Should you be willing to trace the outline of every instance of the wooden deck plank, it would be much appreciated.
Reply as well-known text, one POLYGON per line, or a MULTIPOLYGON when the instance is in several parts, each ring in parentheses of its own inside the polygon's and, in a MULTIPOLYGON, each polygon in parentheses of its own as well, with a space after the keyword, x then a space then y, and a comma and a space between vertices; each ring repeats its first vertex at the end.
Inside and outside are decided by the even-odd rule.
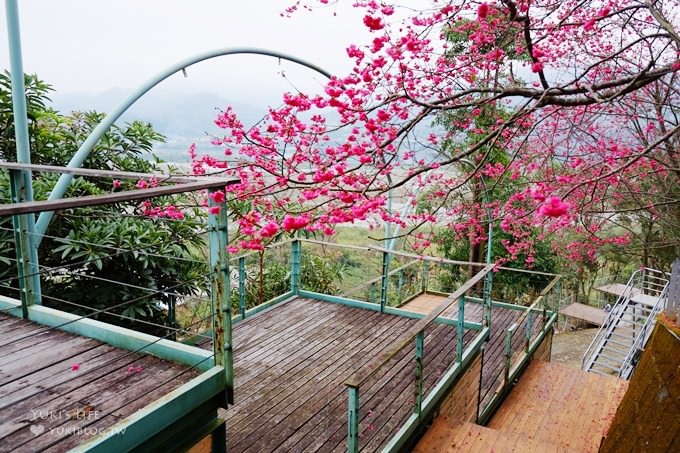
MULTIPOLYGON (((314 435, 314 431, 326 431, 329 426, 336 426, 335 419, 342 416, 346 417, 346 389, 342 382, 338 381, 332 386, 335 390, 332 393, 335 397, 331 400, 327 398, 324 404, 316 406, 316 413, 309 419, 304 421, 298 418, 294 424, 299 427, 291 435, 286 438, 280 438, 277 440, 279 444, 285 441, 284 445, 281 445, 277 448, 286 448, 285 444, 292 445, 294 442, 299 450, 305 443, 304 438, 311 439, 315 439, 319 436, 314 435), (323 424, 318 423, 322 420, 326 422, 323 424)), ((379 353, 387 349, 392 344, 393 338, 385 338, 385 340, 375 348, 369 346, 367 357, 371 357, 374 353, 379 353)), ((356 368, 357 364, 355 362, 353 366, 345 370, 342 377, 346 377, 351 370, 356 368)), ((362 406, 370 401, 365 393, 363 400, 362 406)), ((270 443, 266 446, 271 447, 276 447, 277 445, 270 443)), ((284 422, 288 428, 288 421, 284 422)))
MULTIPOLYGON (((172 379, 181 373, 186 373, 185 381, 198 374, 184 365, 173 364, 151 356, 115 348, 94 340, 38 325, 29 321, 13 319, 14 322, 0 322, 0 338, 5 341, 0 347, 0 372, 3 376, 0 385, 0 446, 11 446, 11 452, 31 452, 39 450, 62 451, 83 442, 97 431, 78 432, 74 435, 72 430, 95 423, 102 428, 109 426, 171 391, 182 383, 183 379, 172 379), (13 340, 7 340, 3 327, 11 327, 13 340), (84 411, 85 415, 95 413, 96 421, 82 416, 84 411), (175 370, 173 375, 164 374, 170 369, 175 370), (75 418, 79 410, 81 419, 75 418), (128 371, 131 365, 135 371, 128 371)), ((8 316, 0 315, 0 320, 5 320, 8 316)), ((0 451, 9 451, 1 447, 0 451)))
MULTIPOLYGON (((66 381, 73 379, 73 373, 70 368, 66 368, 60 363, 56 363, 32 374, 12 381, 3 381, 0 384, 0 410, 42 391, 44 387, 30 384, 37 382, 49 382, 50 385, 57 385, 66 381)), ((113 354, 116 348, 106 345, 100 345, 81 354, 77 358, 80 363, 88 363, 89 366, 98 366, 106 361, 119 354, 113 354)))
MULTIPOLYGON (((296 426, 303 422, 312 414, 318 411, 318 406, 325 404, 324 398, 329 392, 341 394, 344 389, 341 382, 357 365, 355 357, 364 355, 363 351, 369 351, 375 348, 375 343, 371 344, 366 339, 366 335, 355 328, 354 332, 348 331, 345 337, 344 341, 336 342, 330 351, 322 350, 316 354, 321 356, 331 354, 324 360, 315 365, 310 369, 304 370, 305 374, 298 378, 298 386, 295 392, 287 394, 285 399, 277 402, 273 409, 265 408, 268 417, 274 416, 268 421, 260 425, 265 429, 277 426, 277 435, 266 440, 254 432, 250 435, 253 447, 257 448, 266 442, 279 443, 285 440, 285 436, 281 436, 281 431, 295 430, 296 426), (318 392, 310 393, 305 384, 312 380, 320 387, 318 392), (354 356, 345 353, 348 349, 353 351, 354 356), (296 409, 293 403, 297 404, 300 411, 296 409)), ((388 324, 382 328, 387 334, 400 324, 406 325, 408 321, 401 319, 390 319, 388 324)), ((386 348, 394 340, 393 335, 382 338, 379 350, 386 348)), ((336 332, 331 332, 332 337, 336 337, 336 332)), ((234 426, 235 431, 240 427, 234 426)), ((252 412, 247 416, 254 416, 252 412)), ((263 418, 257 417, 262 422, 263 418)))
POLYGON ((24 429, 11 437, 16 446, 26 444, 35 451, 54 446, 69 436, 70 430, 86 426, 100 419, 109 421, 108 427, 118 420, 110 417, 110 413, 124 403, 127 396, 131 394, 144 394, 152 387, 157 375, 161 376, 164 371, 173 365, 159 359, 151 358, 139 360, 145 371, 140 374, 135 372, 129 373, 124 370, 117 370, 94 383, 88 383, 67 394, 61 395, 40 408, 60 416, 47 418, 40 421, 40 425, 45 427, 44 432, 37 436, 29 429, 24 429), (73 413, 79 410, 88 413, 79 418, 66 416, 65 412, 73 413), (125 387, 129 387, 124 394, 120 390, 125 387))
MULTIPOLYGON (((71 420, 66 424, 62 425, 61 429, 66 431, 81 428, 87 428, 102 431, 118 422, 147 405, 149 400, 153 401, 159 398, 195 377, 197 373, 177 364, 169 364, 165 361, 162 366, 155 368, 149 368, 144 372, 131 378, 141 377, 130 390, 120 395, 114 390, 98 393, 96 397, 88 400, 88 404, 99 409, 104 415, 100 417, 85 417, 80 420, 71 420)), ((47 451, 60 451, 77 446, 79 443, 75 436, 69 436, 60 440, 57 446, 54 440, 47 451)))
MULTIPOLYGON (((382 351, 388 348, 414 320, 342 305, 298 298, 267 310, 234 325, 236 404, 222 414, 228 421, 228 448, 233 451, 332 451, 345 449, 347 422, 347 393, 343 382, 347 377, 382 351)), ((370 450, 377 450, 398 429, 401 422, 412 410, 414 367, 412 348, 406 348, 361 389, 361 443, 370 450)), ((424 387, 429 390, 456 357, 456 331, 455 327, 436 324, 425 338, 424 387)), ((494 307, 495 323, 494 332, 501 332, 519 315, 519 311, 494 307)), ((466 306, 466 319, 482 318, 483 306, 469 302, 466 306)), ((492 343, 501 352, 503 340, 492 332, 492 343)), ((465 334, 465 345, 476 335, 476 331, 468 330, 465 334)), ((455 318, 457 308, 454 302, 450 310, 455 318)), ((486 362, 486 368, 500 365, 486 362)), ((493 358, 503 357, 500 353, 493 358)))
MULTIPOLYGON (((291 344, 284 341, 279 342, 281 350, 269 351, 273 354, 285 359, 275 363, 268 361, 250 364, 254 371, 261 371, 261 364, 268 365, 267 370, 260 375, 259 387, 251 383, 246 397, 237 398, 237 405, 229 412, 227 417, 230 427, 234 427, 243 417, 236 416, 243 410, 247 411, 244 416, 252 415, 250 403, 268 401, 292 387, 283 385, 287 382, 282 376, 289 374, 296 376, 294 382, 301 385, 301 380, 297 373, 309 366, 308 362, 322 355, 325 349, 335 341, 339 335, 337 329, 329 328, 317 333, 318 336, 311 347, 309 342, 305 344, 296 341, 291 344), (262 392, 271 386, 274 381, 282 384, 274 387, 273 391, 262 392), (285 349, 287 345, 289 349, 285 349)), ((342 311, 339 315, 338 319, 348 316, 345 322, 350 323, 359 313, 342 311)), ((243 367, 238 356, 239 348, 236 344, 236 376, 243 367)), ((340 335, 344 341, 353 340, 346 335, 340 335)))
POLYGON ((517 386, 513 389, 501 408, 489 423, 489 427, 501 431, 518 434, 524 438, 554 445, 560 450, 584 451, 597 451, 602 437, 620 400, 627 382, 544 362, 532 362, 517 386))

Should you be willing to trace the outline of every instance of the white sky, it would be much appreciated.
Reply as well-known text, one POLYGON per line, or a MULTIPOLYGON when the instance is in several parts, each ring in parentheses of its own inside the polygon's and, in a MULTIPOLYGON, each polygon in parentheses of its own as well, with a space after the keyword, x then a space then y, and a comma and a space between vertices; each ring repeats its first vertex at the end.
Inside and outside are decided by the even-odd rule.
MULTIPOLYGON (((154 0, 19 0, 24 68, 25 72, 36 73, 60 92, 100 92, 115 87, 134 88, 159 71, 194 54, 225 47, 259 47, 287 53, 312 62, 333 73, 344 74, 352 67, 344 49, 352 42, 364 42, 371 37, 361 23, 361 12, 352 10, 350 2, 311 13, 302 10, 290 18, 280 17, 280 11, 294 0, 200 1, 154 0)), ((260 96, 266 92, 273 94, 291 86, 278 75, 282 69, 292 82, 306 88, 325 80, 321 76, 290 63, 280 63, 273 58, 248 56, 241 57, 229 56, 202 63, 189 69, 188 80, 179 75, 163 85, 183 90, 220 91, 227 95, 234 90, 241 96, 260 96)), ((9 69, 9 55, 4 4, 0 9, 0 69, 9 69)))

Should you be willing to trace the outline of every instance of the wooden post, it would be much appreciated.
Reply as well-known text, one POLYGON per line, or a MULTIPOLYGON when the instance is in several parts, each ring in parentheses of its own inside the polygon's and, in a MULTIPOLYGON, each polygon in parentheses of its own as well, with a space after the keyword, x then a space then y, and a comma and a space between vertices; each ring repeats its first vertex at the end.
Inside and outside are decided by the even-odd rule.
POLYGON ((680 319, 680 257, 672 263, 672 267, 665 310, 668 316, 676 320, 680 319))

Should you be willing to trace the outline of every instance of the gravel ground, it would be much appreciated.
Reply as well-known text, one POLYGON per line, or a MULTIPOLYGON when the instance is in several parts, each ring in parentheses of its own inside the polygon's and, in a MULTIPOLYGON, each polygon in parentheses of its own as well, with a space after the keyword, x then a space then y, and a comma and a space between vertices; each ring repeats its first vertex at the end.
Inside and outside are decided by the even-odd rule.
POLYGON ((582 355, 587 349, 598 330, 597 328, 589 328, 585 329, 556 333, 553 337, 551 360, 554 362, 561 363, 567 366, 581 369, 582 355))

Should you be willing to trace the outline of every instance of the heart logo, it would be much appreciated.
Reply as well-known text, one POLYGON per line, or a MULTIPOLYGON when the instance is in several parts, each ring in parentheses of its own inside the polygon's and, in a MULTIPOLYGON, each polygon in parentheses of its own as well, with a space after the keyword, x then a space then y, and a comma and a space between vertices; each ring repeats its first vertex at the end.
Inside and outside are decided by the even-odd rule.
POLYGON ((45 429, 46 428, 42 425, 31 425, 30 427, 30 431, 35 435, 37 436, 43 433, 45 429))

